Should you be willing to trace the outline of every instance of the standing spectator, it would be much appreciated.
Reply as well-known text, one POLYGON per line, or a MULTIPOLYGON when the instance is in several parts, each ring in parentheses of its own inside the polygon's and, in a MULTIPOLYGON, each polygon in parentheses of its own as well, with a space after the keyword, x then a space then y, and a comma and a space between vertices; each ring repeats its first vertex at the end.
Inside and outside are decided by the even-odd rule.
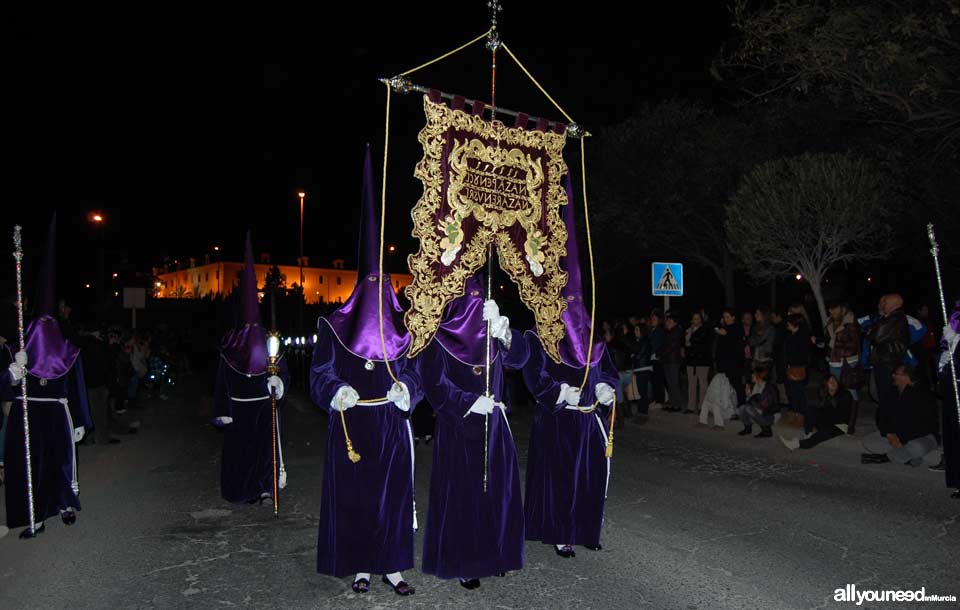
MULTIPOLYGON (((748 341, 754 365, 762 363, 769 366, 773 360, 775 337, 775 330, 772 323, 769 309, 763 308, 758 308, 754 315, 754 320, 748 341)), ((774 373, 773 368, 770 373, 774 373)), ((772 379, 776 375, 771 375, 772 379)))
POLYGON ((80 353, 84 374, 90 411, 94 426, 93 440, 99 445, 105 445, 119 440, 111 438, 109 420, 109 386, 116 373, 115 364, 111 359, 109 346, 102 338, 99 331, 79 334, 75 341, 81 349, 80 353))
POLYGON ((648 415, 651 392, 650 388, 653 369, 652 360, 652 346, 649 335, 648 327, 644 322, 633 327, 633 342, 630 357, 637 392, 635 402, 638 415, 638 423, 642 424, 646 422, 648 415))
POLYGON ((691 323, 685 334, 685 361, 687 369, 688 391, 687 412, 694 412, 699 411, 706 391, 710 362, 710 344, 712 337, 704 327, 701 313, 694 313, 691 318, 691 323))
POLYGON ((889 410, 898 397, 892 382, 894 369, 902 363, 910 343, 910 337, 906 316, 901 309, 903 302, 899 294, 888 294, 881 297, 878 304, 878 318, 870 324, 867 334, 870 348, 869 361, 872 366, 880 407, 877 414, 886 406, 889 410))
POLYGON ((748 376, 753 367, 753 355, 749 341, 753 328, 754 320, 751 312, 743 312, 741 318, 742 346, 743 357, 744 363, 743 369, 748 376))
POLYGON ((628 411, 627 391, 633 379, 633 374, 631 370, 630 349, 631 342, 629 325, 625 323, 614 323, 612 329, 605 330, 603 336, 606 347, 610 354, 619 373, 618 383, 616 389, 616 396, 618 404, 626 405, 624 409, 618 409, 614 425, 615 430, 621 428, 628 411))
POLYGON ((810 407, 807 399, 806 392, 811 345, 809 332, 801 315, 795 313, 789 315, 787 319, 787 335, 785 341, 785 362, 787 370, 787 378, 785 382, 790 410, 803 416, 803 432, 805 437, 811 435, 816 423, 816 411, 810 407))
POLYGON ((652 396, 651 405, 664 408, 666 401, 664 393, 665 378, 662 359, 663 350, 665 339, 665 333, 662 324, 662 313, 657 309, 653 309, 650 314, 648 320, 648 326, 650 331, 652 374, 651 373, 652 396))
POLYGON ((923 336, 913 349, 917 352, 916 356, 918 361, 917 372, 920 379, 930 388, 934 388, 936 383, 937 371, 936 365, 937 349, 936 333, 929 315, 929 307, 921 304, 916 313, 916 319, 922 324, 925 331, 923 336))
POLYGON ((680 378, 680 372, 683 362, 684 333, 673 314, 667 312, 664 323, 664 344, 662 352, 662 360, 668 395, 668 402, 667 411, 676 412, 685 412, 684 397, 681 391, 680 378))
POLYGON ((778 399, 781 403, 786 402, 786 395, 785 386, 786 374, 785 353, 786 327, 783 315, 778 311, 772 311, 770 314, 771 325, 774 330, 773 359, 773 376, 775 380, 778 393, 778 399))
POLYGON ((901 364, 894 368, 893 378, 894 396, 890 402, 880 404, 879 431, 864 438, 863 445, 867 453, 862 454, 861 459, 862 463, 883 463, 892 461, 897 463, 918 466, 923 465, 923 457, 937 448, 935 412, 935 399, 927 389, 916 383, 915 371, 910 366, 901 364))
POLYGON ((724 309, 721 316, 721 324, 713 330, 717 334, 715 355, 717 372, 725 375, 737 394, 737 404, 742 405, 746 401, 743 381, 743 372, 744 360, 742 327, 738 324, 732 309, 724 309))

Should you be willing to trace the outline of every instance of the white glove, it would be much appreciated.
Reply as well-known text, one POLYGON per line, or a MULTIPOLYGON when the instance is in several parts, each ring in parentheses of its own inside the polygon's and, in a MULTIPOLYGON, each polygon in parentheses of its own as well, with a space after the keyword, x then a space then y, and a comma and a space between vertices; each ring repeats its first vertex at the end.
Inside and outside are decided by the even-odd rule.
POLYGON ((10 377, 10 381, 11 385, 18 385, 23 378, 25 376, 26 372, 25 368, 21 366, 16 363, 12 363, 9 365, 10 377))
POLYGON ((481 415, 488 415, 492 413, 495 406, 494 398, 484 395, 480 395, 473 403, 465 417, 471 413, 475 413, 481 415))
POLYGON ((213 418, 213 423, 215 426, 222 427, 230 424, 233 422, 233 418, 228 416, 221 416, 213 418))
POLYGON ((275 390, 275 396, 277 400, 283 399, 284 391, 284 385, 282 380, 279 376, 273 375, 267 379, 267 385, 268 393, 273 393, 270 391, 275 390))
POLYGON ((28 356, 25 351, 21 350, 15 354, 15 363, 22 367, 26 368, 28 363, 28 356))
POLYGON ((359 399, 359 395, 354 388, 348 385, 344 385, 339 388, 336 393, 331 402, 331 407, 335 410, 340 411, 344 411, 355 406, 359 399))
POLYGON ((281 490, 285 488, 287 484, 287 474, 284 468, 281 468, 278 477, 278 486, 281 490))
POLYGON ((566 383, 562 383, 557 404, 566 403, 573 406, 578 406, 581 398, 581 391, 579 388, 570 386, 566 383))
POLYGON ((402 412, 408 412, 411 406, 410 402, 411 400, 409 390, 404 382, 396 382, 387 393, 387 399, 395 404, 402 412))
POLYGON ((947 367, 960 339, 960 335, 955 332, 949 324, 945 326, 943 333, 943 339, 946 343, 946 350, 941 353, 938 365, 938 372, 942 372, 946 366, 947 367))
POLYGON ((74 429, 74 442, 79 443, 83 438, 85 434, 85 429, 84 425, 74 429))
POLYGON ((611 405, 615 397, 615 389, 608 384, 604 383, 598 383, 595 387, 595 396, 598 402, 605 405, 611 405))
POLYGON ((511 337, 509 325, 509 318, 500 315, 497 303, 493 299, 489 299, 484 302, 483 309, 483 319, 490 322, 490 332, 491 336, 499 340, 507 347, 509 347, 511 337))

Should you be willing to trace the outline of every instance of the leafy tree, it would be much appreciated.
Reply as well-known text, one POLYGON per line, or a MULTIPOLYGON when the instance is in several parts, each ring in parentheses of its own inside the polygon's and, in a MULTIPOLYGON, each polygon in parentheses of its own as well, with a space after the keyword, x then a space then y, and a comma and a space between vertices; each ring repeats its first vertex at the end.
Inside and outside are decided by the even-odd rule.
POLYGON ((800 272, 809 283, 822 319, 827 319, 821 284, 828 270, 837 266, 883 259, 894 249, 891 237, 897 210, 896 197, 887 178, 872 162, 850 154, 815 153, 761 163, 743 180, 732 201, 726 208, 726 231, 732 249, 752 276, 761 280, 772 280, 800 272))

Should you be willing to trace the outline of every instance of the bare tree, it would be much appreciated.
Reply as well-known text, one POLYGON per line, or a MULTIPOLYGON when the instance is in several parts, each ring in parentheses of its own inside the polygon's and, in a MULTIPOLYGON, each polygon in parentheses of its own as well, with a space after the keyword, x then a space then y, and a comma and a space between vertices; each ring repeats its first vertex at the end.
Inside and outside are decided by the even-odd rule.
POLYGON ((897 208, 897 200, 887 178, 870 161, 848 154, 806 154, 759 164, 745 177, 732 201, 727 207, 726 229, 731 249, 756 280, 770 280, 800 272, 809 283, 823 321, 827 319, 821 285, 828 270, 840 265, 882 259, 892 251, 892 224, 897 208))

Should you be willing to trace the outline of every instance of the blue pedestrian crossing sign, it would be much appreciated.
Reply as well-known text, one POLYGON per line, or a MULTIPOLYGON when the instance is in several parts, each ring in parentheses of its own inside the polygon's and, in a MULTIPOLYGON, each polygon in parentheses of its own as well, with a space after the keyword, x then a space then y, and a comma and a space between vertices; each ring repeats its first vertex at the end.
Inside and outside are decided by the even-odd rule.
POLYGON ((652 265, 652 292, 653 296, 683 296, 683 263, 678 263, 654 262, 652 265))

